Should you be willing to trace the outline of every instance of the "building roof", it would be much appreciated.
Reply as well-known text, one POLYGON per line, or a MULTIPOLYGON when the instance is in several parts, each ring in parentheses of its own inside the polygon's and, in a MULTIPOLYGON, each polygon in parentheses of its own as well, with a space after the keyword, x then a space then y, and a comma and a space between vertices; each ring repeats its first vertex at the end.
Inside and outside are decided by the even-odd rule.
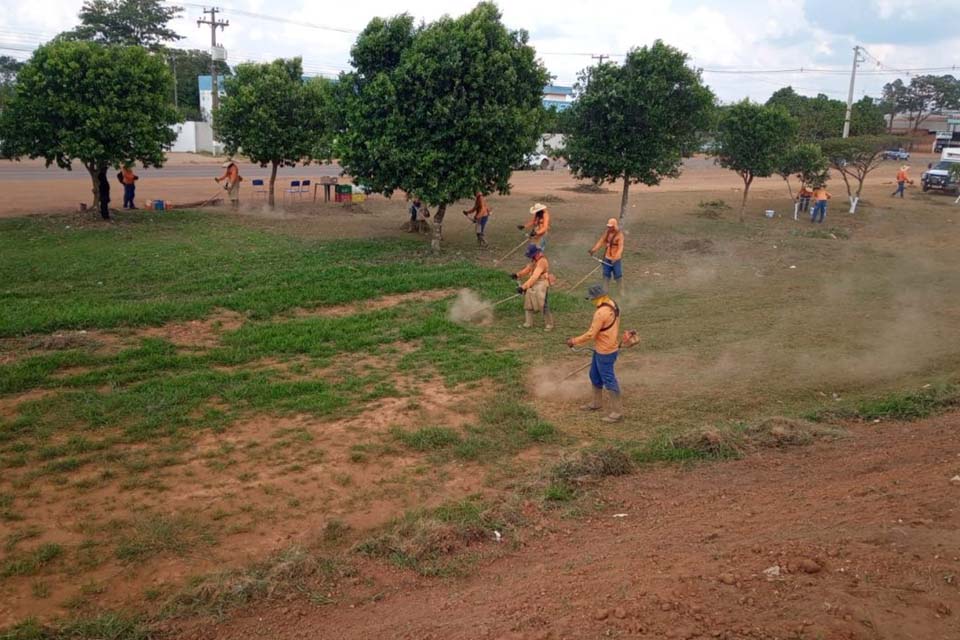
POLYGON ((573 94, 573 88, 568 86, 548 85, 543 90, 544 94, 570 95, 571 97, 573 94))

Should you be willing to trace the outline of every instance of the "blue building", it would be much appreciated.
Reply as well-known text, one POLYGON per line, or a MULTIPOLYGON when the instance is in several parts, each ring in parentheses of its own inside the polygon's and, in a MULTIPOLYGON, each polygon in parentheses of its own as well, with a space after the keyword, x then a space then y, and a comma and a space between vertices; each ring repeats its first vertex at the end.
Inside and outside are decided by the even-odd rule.
POLYGON ((561 111, 570 107, 574 100, 573 88, 566 86, 547 85, 543 91, 543 105, 547 108, 555 108, 561 111))

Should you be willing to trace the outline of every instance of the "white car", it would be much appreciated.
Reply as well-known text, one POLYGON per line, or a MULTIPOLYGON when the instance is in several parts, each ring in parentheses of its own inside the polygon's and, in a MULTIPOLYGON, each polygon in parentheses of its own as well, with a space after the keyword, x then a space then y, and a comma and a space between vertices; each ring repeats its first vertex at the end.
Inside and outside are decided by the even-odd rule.
POLYGON ((525 167, 536 170, 536 169, 545 170, 549 168, 551 164, 551 160, 547 155, 541 154, 531 154, 526 157, 525 167))

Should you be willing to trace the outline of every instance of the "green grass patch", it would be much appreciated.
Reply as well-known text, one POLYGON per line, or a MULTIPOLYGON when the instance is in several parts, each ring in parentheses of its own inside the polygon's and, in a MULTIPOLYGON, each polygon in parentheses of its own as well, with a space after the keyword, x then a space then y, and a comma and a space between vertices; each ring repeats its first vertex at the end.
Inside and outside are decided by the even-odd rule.
POLYGON ((140 619, 109 613, 90 618, 74 620, 58 625, 44 625, 33 619, 25 621, 0 633, 0 640, 149 640, 153 635, 148 628, 140 619))
POLYGON ((832 419, 850 419, 873 420, 885 419, 900 420, 918 420, 960 406, 960 386, 953 384, 936 384, 917 391, 892 393, 887 395, 863 401, 851 408, 819 410, 808 414, 806 418, 816 421, 824 421, 832 419))
POLYGON ((209 530, 195 517, 180 515, 147 514, 137 519, 119 536, 115 552, 116 558, 123 562, 139 562, 157 555, 167 553, 182 556, 199 546, 210 546, 216 542, 209 530))
POLYGON ((414 431, 406 431, 395 429, 391 431, 392 436, 402 444, 417 451, 431 451, 448 447, 460 442, 460 436, 455 430, 445 427, 423 427, 414 431))
POLYGON ((27 576, 36 574, 54 562, 62 556, 64 551, 60 545, 53 543, 44 543, 31 551, 23 553, 16 553, 9 556, 0 564, 0 578, 7 578, 17 576, 27 576))
POLYGON ((411 569, 423 575, 451 575, 461 563, 456 562, 455 555, 468 547, 492 539, 494 530, 503 532, 519 523, 519 516, 502 505, 491 505, 476 497, 469 497, 463 500, 448 502, 432 510, 421 509, 410 511, 391 523, 378 533, 357 545, 354 550, 367 556, 386 559, 397 566, 411 569))

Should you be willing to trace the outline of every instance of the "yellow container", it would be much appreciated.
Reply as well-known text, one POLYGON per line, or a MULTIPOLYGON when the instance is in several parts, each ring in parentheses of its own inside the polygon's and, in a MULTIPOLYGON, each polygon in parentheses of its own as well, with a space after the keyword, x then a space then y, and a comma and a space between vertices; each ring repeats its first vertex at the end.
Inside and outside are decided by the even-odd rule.
POLYGON ((352 202, 355 203, 361 203, 365 201, 366 199, 366 194, 360 193, 353 193, 352 196, 352 202))

